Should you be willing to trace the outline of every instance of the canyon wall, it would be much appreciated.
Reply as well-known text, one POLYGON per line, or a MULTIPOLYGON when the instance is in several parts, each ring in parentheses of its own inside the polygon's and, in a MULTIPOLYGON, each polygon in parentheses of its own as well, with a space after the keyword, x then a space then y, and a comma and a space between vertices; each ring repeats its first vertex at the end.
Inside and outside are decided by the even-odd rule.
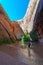
POLYGON ((27 9, 26 13, 24 17, 21 21, 18 21, 18 22, 20 26, 23 30, 25 32, 27 29, 29 33, 33 28, 34 19, 38 5, 40 0, 30 0, 30 2, 27 9))
POLYGON ((13 24, 9 19, 7 15, 1 5, 0 6, 0 38, 8 38, 12 40, 13 42, 18 38, 20 38, 23 33, 23 32, 18 23, 17 22, 13 22, 13 24))

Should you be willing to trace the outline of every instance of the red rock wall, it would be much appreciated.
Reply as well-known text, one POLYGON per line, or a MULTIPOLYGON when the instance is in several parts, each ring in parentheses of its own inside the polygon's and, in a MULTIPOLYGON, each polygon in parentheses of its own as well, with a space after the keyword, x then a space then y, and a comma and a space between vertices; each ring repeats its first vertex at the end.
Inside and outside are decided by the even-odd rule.
POLYGON ((43 38, 43 7, 38 15, 36 22, 35 28, 37 33, 38 39, 39 39, 43 38))
POLYGON ((21 28, 17 22, 11 22, 11 24, 13 28, 14 36, 15 34, 16 38, 20 38, 22 34, 23 36, 24 33, 21 28))
POLYGON ((8 17, 7 15, 1 6, 0 7, 0 37, 7 37, 14 41, 18 38, 20 38, 20 37, 23 33, 23 32, 18 23, 16 22, 11 22, 8 17))
POLYGON ((3 37, 9 37, 14 42, 16 39, 13 33, 13 28, 11 27, 11 24, 9 19, 1 6, 0 6, 0 25, 1 25, 0 29, 1 29, 0 32, 1 35, 0 36, 1 37, 3 35, 3 37), (1 30, 3 30, 3 32, 1 33, 1 30), (1 27, 3 27, 4 28, 4 30, 1 27), (6 31, 4 32, 4 30, 6 31), (4 34, 4 35, 3 34, 4 34), (6 34, 6 35, 5 35, 6 34), (8 36, 7 36, 8 35, 8 36))

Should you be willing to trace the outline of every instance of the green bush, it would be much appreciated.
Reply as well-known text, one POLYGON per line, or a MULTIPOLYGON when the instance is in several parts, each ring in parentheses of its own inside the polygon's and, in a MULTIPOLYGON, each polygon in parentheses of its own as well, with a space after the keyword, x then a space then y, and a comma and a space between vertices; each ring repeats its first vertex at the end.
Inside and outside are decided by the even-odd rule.
POLYGON ((36 31, 33 29, 30 33, 30 37, 32 38, 32 42, 34 42, 38 41, 36 34, 36 31))
POLYGON ((34 42, 38 41, 36 34, 36 31, 33 29, 29 34, 27 30, 26 31, 24 34, 23 36, 22 34, 21 41, 23 45, 25 43, 25 41, 34 42))
POLYGON ((1 38, 0 40, 0 44, 12 44, 12 41, 10 39, 6 38, 1 38))
POLYGON ((30 36, 27 30, 26 31, 24 34, 23 36, 22 34, 21 40, 22 44, 25 44, 26 41, 30 41, 30 36))

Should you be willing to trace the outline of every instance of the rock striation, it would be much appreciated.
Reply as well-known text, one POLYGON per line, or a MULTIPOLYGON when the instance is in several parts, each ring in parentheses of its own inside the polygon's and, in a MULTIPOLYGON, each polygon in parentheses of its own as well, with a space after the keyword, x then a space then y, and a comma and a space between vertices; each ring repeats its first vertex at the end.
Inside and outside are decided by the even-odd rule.
POLYGON ((6 37, 12 40, 13 42, 18 38, 17 35, 20 37, 19 35, 20 33, 23 34, 23 32, 18 23, 17 25, 17 22, 11 22, 8 17, 1 5, 0 6, 0 38, 5 38, 3 37, 7 38, 6 37))

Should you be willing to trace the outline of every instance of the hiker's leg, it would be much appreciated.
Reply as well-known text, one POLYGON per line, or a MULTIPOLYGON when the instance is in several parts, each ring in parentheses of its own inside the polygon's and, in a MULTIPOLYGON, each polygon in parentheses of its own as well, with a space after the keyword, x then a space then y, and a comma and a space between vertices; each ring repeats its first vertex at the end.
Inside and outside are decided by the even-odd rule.
POLYGON ((30 45, 31 45, 29 41, 28 46, 30 49, 30 45))

